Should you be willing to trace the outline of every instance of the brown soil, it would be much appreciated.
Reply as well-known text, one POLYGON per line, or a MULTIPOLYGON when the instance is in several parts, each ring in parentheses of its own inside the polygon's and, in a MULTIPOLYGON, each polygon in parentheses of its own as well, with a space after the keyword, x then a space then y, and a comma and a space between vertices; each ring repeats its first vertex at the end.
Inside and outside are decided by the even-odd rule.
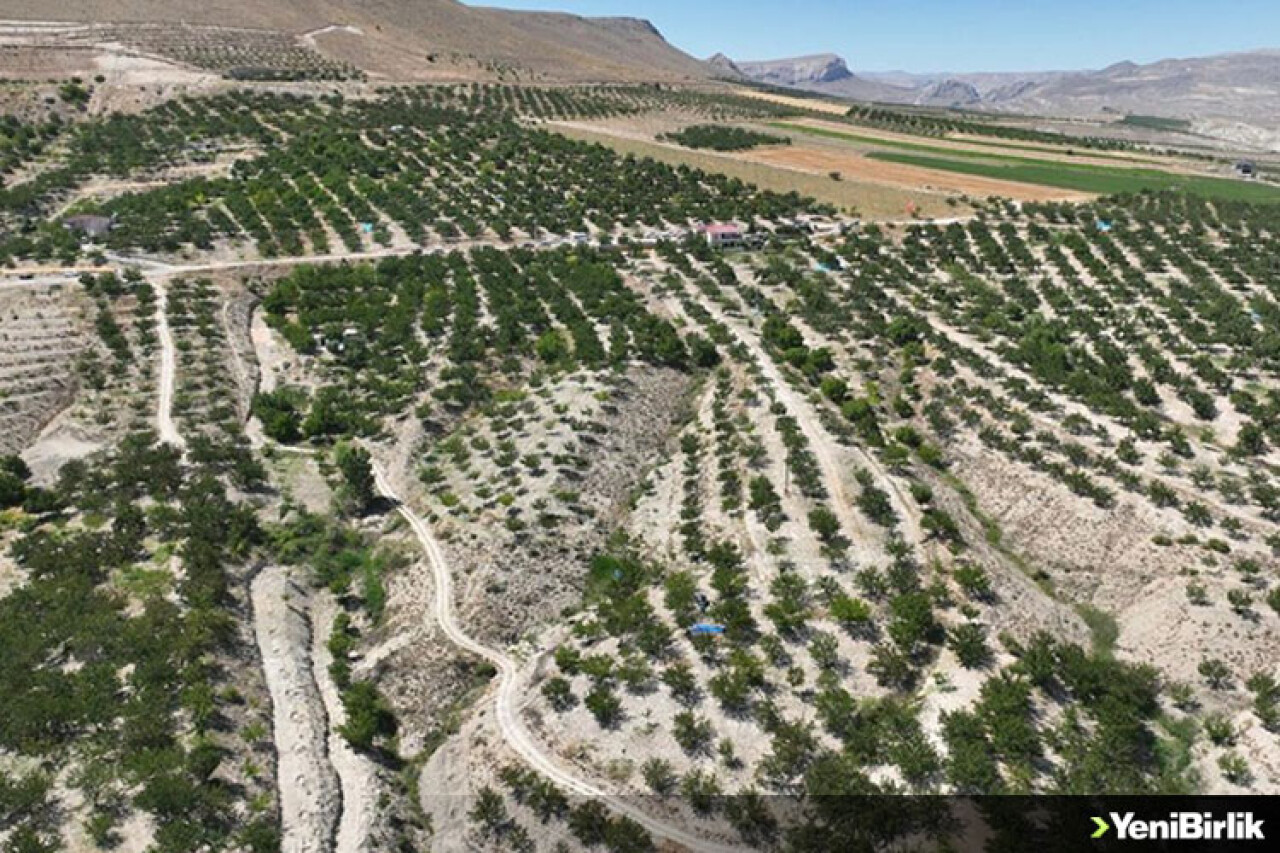
MULTIPOLYGON (((728 175, 775 192, 796 192, 844 209, 850 209, 866 219, 900 219, 911 204, 920 217, 947 217, 969 212, 966 206, 953 207, 946 203, 950 193, 940 189, 930 190, 899 185, 884 181, 870 181, 849 173, 842 181, 833 181, 827 174, 831 169, 818 170, 752 160, 740 155, 685 149, 673 144, 655 142, 653 138, 623 125, 625 119, 596 124, 549 122, 546 126, 572 138, 603 144, 621 153, 651 158, 668 164, 683 165, 728 175)), ((1010 185, 1025 191, 1026 185, 1010 185)))
POLYGON ((843 177, 866 182, 925 192, 1005 197, 1021 201, 1085 200, 1091 197, 1087 194, 1028 184, 964 175, 900 164, 878 161, 856 154, 799 145, 754 149, 738 155, 742 160, 796 169, 818 174, 840 172, 843 177))

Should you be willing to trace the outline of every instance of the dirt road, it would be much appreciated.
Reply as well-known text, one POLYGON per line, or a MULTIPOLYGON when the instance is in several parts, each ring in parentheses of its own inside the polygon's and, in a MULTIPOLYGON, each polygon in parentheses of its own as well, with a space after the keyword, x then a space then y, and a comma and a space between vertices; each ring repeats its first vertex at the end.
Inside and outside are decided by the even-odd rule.
POLYGON ((706 840, 658 819, 563 769, 544 753, 525 728, 520 718, 521 692, 522 687, 517 663, 501 651, 485 646, 471 637, 458 625, 454 611, 451 572, 441 547, 427 524, 409 507, 399 499, 380 465, 374 464, 375 483, 379 493, 396 504, 397 511, 413 530, 427 556, 435 581, 435 618, 445 635, 457 646, 492 663, 498 669, 499 681, 496 699, 496 716, 504 740, 532 768, 561 788, 565 793, 597 799, 616 812, 625 815, 640 824, 654 836, 706 853, 740 853, 742 846, 706 840))

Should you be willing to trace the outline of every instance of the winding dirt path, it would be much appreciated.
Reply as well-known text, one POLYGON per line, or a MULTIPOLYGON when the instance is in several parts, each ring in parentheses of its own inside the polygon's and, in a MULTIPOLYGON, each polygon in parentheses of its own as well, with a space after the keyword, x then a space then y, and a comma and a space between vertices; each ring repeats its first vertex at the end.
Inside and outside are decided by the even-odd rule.
POLYGON ((503 739, 528 765, 569 794, 597 799, 616 812, 633 819, 653 835, 704 853, 740 853, 742 846, 711 841, 697 836, 652 816, 615 795, 609 793, 563 769, 544 753, 526 729, 520 717, 521 683, 518 663, 501 651, 486 646, 471 637, 458 625, 454 611, 451 573, 442 549, 429 527, 412 509, 399 499, 382 468, 375 463, 373 467, 376 486, 380 494, 394 503, 398 512, 415 533, 428 559, 435 581, 434 616, 444 634, 457 646, 492 663, 500 673, 496 701, 496 716, 503 739))

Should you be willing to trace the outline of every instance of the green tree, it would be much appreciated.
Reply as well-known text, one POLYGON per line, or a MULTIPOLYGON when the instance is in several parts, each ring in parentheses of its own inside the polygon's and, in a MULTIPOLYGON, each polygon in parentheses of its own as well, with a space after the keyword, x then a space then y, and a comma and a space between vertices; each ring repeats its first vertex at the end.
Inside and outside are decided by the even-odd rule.
POLYGON ((563 712, 568 710, 578 703, 568 680, 558 675, 549 679, 542 687, 541 691, 553 709, 559 712, 563 712))
POLYGON ((376 495, 375 482, 370 455, 364 448, 347 441, 341 441, 334 447, 334 461, 342 477, 342 486, 340 490, 340 497, 347 511, 359 514, 366 512, 373 502, 376 495))
POLYGON ((840 531, 839 521, 834 512, 825 507, 818 507, 810 511, 808 518, 809 525, 823 543, 830 544, 840 531))
POLYGON ((675 789, 678 779, 670 763, 663 759, 654 757, 645 761, 641 769, 642 776, 649 787, 654 793, 664 797, 669 794, 675 789))

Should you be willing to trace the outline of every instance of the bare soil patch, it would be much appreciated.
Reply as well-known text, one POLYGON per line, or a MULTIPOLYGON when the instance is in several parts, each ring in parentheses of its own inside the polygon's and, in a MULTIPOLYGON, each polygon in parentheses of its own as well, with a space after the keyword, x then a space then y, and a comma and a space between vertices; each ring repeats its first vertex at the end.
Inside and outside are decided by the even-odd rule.
MULTIPOLYGON (((696 151, 654 141, 648 136, 610 124, 550 122, 547 126, 571 138, 602 144, 624 154, 632 154, 675 165, 685 165, 738 178, 765 189, 780 193, 795 192, 844 209, 850 209, 867 219, 900 219, 911 205, 921 217, 945 217, 969 212, 966 206, 955 207, 947 203, 948 196, 956 193, 905 186, 889 181, 870 181, 850 172, 840 181, 834 181, 826 174, 832 169, 816 169, 749 159, 745 156, 696 151)), ((1011 185, 1024 190, 1026 185, 1011 185)))
POLYGON ((835 115, 845 115, 851 105, 814 97, 810 98, 786 95, 749 88, 735 89, 735 94, 792 107, 835 115))
POLYGON ((802 145, 784 147, 760 148, 744 152, 737 156, 747 161, 801 170, 823 175, 838 171, 843 178, 922 192, 984 196, 998 196, 1024 201, 1070 200, 1077 201, 1091 198, 1087 194, 1028 184, 964 175, 900 164, 873 160, 850 151, 846 152, 802 145))

